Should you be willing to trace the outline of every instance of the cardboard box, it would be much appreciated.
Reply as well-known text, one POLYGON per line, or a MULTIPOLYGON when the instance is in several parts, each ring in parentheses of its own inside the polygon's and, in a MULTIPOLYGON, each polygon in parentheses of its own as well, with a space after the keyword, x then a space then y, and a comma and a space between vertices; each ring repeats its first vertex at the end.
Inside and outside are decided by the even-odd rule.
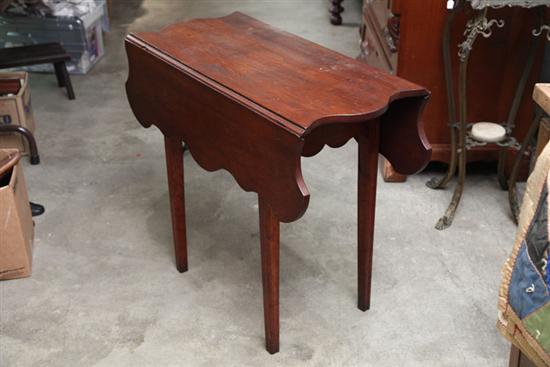
POLYGON ((12 279, 31 276, 32 266, 32 254, 34 234, 34 229, 25 180, 22 168, 19 163, 20 153, 16 150, 0 150, 0 280, 12 279))
MULTIPOLYGON (((18 93, 15 95, 0 96, 0 125, 19 125, 24 127, 34 134, 35 128, 35 123, 32 111, 30 89, 28 85, 28 76, 26 72, 13 72, 11 73, 0 73, 0 79, 9 78, 19 78, 21 81, 21 87, 18 93)), ((8 133, 0 133, 0 149, 18 149, 21 153, 25 155, 29 153, 29 149, 27 141, 20 134, 8 133)))

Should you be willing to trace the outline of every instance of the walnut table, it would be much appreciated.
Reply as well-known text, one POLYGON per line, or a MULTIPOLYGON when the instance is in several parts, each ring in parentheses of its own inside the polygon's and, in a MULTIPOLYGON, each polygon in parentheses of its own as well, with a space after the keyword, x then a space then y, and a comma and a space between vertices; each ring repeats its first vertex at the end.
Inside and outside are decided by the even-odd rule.
POLYGON ((240 12, 216 19, 199 19, 172 25, 158 32, 129 34, 125 42, 129 63, 129 74, 126 91, 133 112, 144 127, 157 126, 164 135, 177 269, 181 272, 188 270, 185 219, 182 141, 186 144, 197 163, 209 172, 224 168, 231 173, 242 189, 258 193, 266 348, 271 354, 279 351, 279 222, 293 222, 303 215, 308 206, 309 194, 301 173, 301 158, 315 155, 326 145, 339 148, 353 137, 358 143, 358 307, 363 311, 369 309, 378 153, 384 155, 400 173, 411 174, 423 168, 430 158, 431 151, 418 120, 429 94, 425 89, 288 33, 275 29, 240 12))

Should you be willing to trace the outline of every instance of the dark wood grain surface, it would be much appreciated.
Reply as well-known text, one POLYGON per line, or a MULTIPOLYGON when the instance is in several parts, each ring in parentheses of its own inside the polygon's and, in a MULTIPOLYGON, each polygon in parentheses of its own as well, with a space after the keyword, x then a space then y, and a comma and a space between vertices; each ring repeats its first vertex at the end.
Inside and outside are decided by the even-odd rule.
POLYGON ((165 139, 165 151, 167 166, 167 173, 170 199, 171 213, 171 217, 173 225, 173 234, 174 242, 179 245, 175 247, 176 267, 180 273, 188 270, 187 247, 185 215, 184 173, 183 158, 183 152, 182 142, 180 139, 167 136, 165 139))
POLYGON ((268 203, 264 202, 259 196, 259 215, 260 233, 261 255, 262 276, 264 307, 264 317, 265 339, 266 350, 272 354, 279 351, 279 241, 280 237, 279 230, 279 223, 268 203))
POLYGON ((353 138, 359 143, 358 205, 358 307, 365 311, 370 305, 377 166, 379 152, 387 157, 398 170, 411 175, 429 162, 431 151, 419 120, 429 93, 421 87, 267 25, 240 13, 234 13, 225 17, 214 19, 201 19, 172 25, 157 33, 140 33, 126 37, 129 73, 126 89, 130 105, 139 122, 145 127, 156 126, 164 133, 177 269, 187 271, 187 251, 183 181, 184 168, 181 145, 183 141, 199 165, 209 171, 227 169, 243 189, 258 193, 259 203, 266 348, 271 354, 279 351, 279 222, 293 222, 302 216, 309 204, 309 192, 302 177, 301 157, 315 155, 326 145, 338 148, 353 138))
POLYGON ((153 47, 166 56, 176 64, 180 63, 238 93, 255 104, 275 113, 292 125, 291 129, 301 134, 319 123, 338 120, 351 121, 367 120, 380 115, 386 110, 388 103, 397 98, 411 96, 426 96, 426 89, 399 78, 393 77, 384 72, 299 37, 279 30, 238 12, 225 17, 214 19, 200 19, 185 23, 185 28, 178 24, 172 25, 157 33, 138 33, 128 38, 134 42, 139 42, 145 47, 153 47), (224 37, 218 36, 221 31, 224 37))
MULTIPOLYGON (((234 13, 223 18, 201 19, 172 25, 157 33, 140 33, 128 36, 126 42, 130 71, 127 83, 127 92, 132 109, 143 126, 157 125, 165 135, 176 136, 184 141, 199 164, 207 170, 227 169, 245 190, 257 192, 269 202, 281 221, 290 222, 300 217, 308 206, 309 194, 301 175, 300 158, 303 153, 304 140, 318 128, 345 123, 352 132, 354 123, 362 123, 379 118, 381 140, 380 151, 400 173, 411 174, 423 168, 429 159, 431 151, 418 120, 429 93, 421 87, 300 38, 267 25, 240 13, 234 13)), ((343 144, 354 135, 348 132, 345 140, 332 134, 330 129, 323 129, 316 136, 315 153, 325 144, 333 146, 343 144)))

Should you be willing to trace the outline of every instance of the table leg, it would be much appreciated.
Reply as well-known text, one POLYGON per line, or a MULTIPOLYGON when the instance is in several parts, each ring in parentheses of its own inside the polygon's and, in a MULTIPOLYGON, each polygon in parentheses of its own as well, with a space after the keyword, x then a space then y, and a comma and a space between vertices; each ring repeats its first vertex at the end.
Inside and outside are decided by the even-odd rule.
POLYGON ((59 87, 65 87, 64 76, 62 72, 61 69, 63 67, 63 63, 58 62, 53 64, 54 66, 55 72, 59 87))
POLYGON ((185 215, 184 180, 183 153, 182 141, 179 138, 165 137, 165 148, 167 171, 170 198, 171 214, 176 262, 176 267, 179 272, 184 272, 188 270, 187 249, 185 215))
POLYGON ((457 153, 451 152, 458 155, 458 181, 453 194, 451 201, 444 214, 437 222, 435 228, 439 230, 445 229, 451 226, 453 220, 464 190, 466 172, 467 154, 467 145, 466 147, 467 132, 467 69, 469 57, 469 50, 468 50, 465 57, 460 61, 459 80, 460 116, 459 126, 458 147, 457 153))
POLYGON ((259 197, 259 217, 261 248, 262 279, 263 287, 264 316, 265 338, 266 349, 271 354, 279 352, 279 223, 268 203, 259 197))
POLYGON ((374 121, 366 124, 365 132, 358 137, 358 205, 358 308, 363 311, 370 309, 370 301, 372 270, 373 244, 375 215, 378 155, 379 151, 379 121, 374 121))
POLYGON ((68 96, 69 100, 74 100, 75 98, 74 90, 73 89, 69 74, 67 70, 65 62, 61 62, 57 64, 55 64, 56 73, 58 80, 58 85, 60 86, 64 86, 66 89, 68 96))

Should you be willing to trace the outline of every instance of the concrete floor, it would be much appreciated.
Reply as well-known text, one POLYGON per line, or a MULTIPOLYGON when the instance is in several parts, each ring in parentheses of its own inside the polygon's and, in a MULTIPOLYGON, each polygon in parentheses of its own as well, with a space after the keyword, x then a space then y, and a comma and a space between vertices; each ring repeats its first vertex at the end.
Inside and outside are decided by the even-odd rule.
POLYGON ((190 271, 179 275, 174 266, 162 137, 156 128, 143 129, 133 117, 125 98, 126 59, 121 40, 130 31, 155 30, 180 19, 220 16, 238 10, 354 57, 358 52, 359 1, 346 1, 345 26, 334 27, 329 24, 324 0, 223 1, 151 1, 116 1, 111 31, 106 37, 106 57, 88 75, 72 77, 78 99, 69 102, 51 75, 32 75, 31 82, 42 162, 39 166, 25 166, 31 199, 46 205, 47 213, 37 218, 33 277, 0 283, 0 366, 459 366, 506 366, 509 346, 495 329, 500 268, 511 249, 515 228, 509 217, 506 192, 499 190, 494 174, 469 175, 466 192, 453 227, 440 233, 433 226, 446 207, 452 191, 431 191, 423 185, 432 174, 426 173, 410 178, 406 184, 379 184, 372 309, 364 314, 356 308, 356 144, 351 142, 339 150, 326 148, 318 156, 303 160, 303 172, 312 194, 309 209, 301 220, 281 227, 281 353, 271 356, 264 351, 257 204, 256 194, 243 192, 227 172, 208 173, 197 166, 190 156, 186 156, 186 182, 190 271))

